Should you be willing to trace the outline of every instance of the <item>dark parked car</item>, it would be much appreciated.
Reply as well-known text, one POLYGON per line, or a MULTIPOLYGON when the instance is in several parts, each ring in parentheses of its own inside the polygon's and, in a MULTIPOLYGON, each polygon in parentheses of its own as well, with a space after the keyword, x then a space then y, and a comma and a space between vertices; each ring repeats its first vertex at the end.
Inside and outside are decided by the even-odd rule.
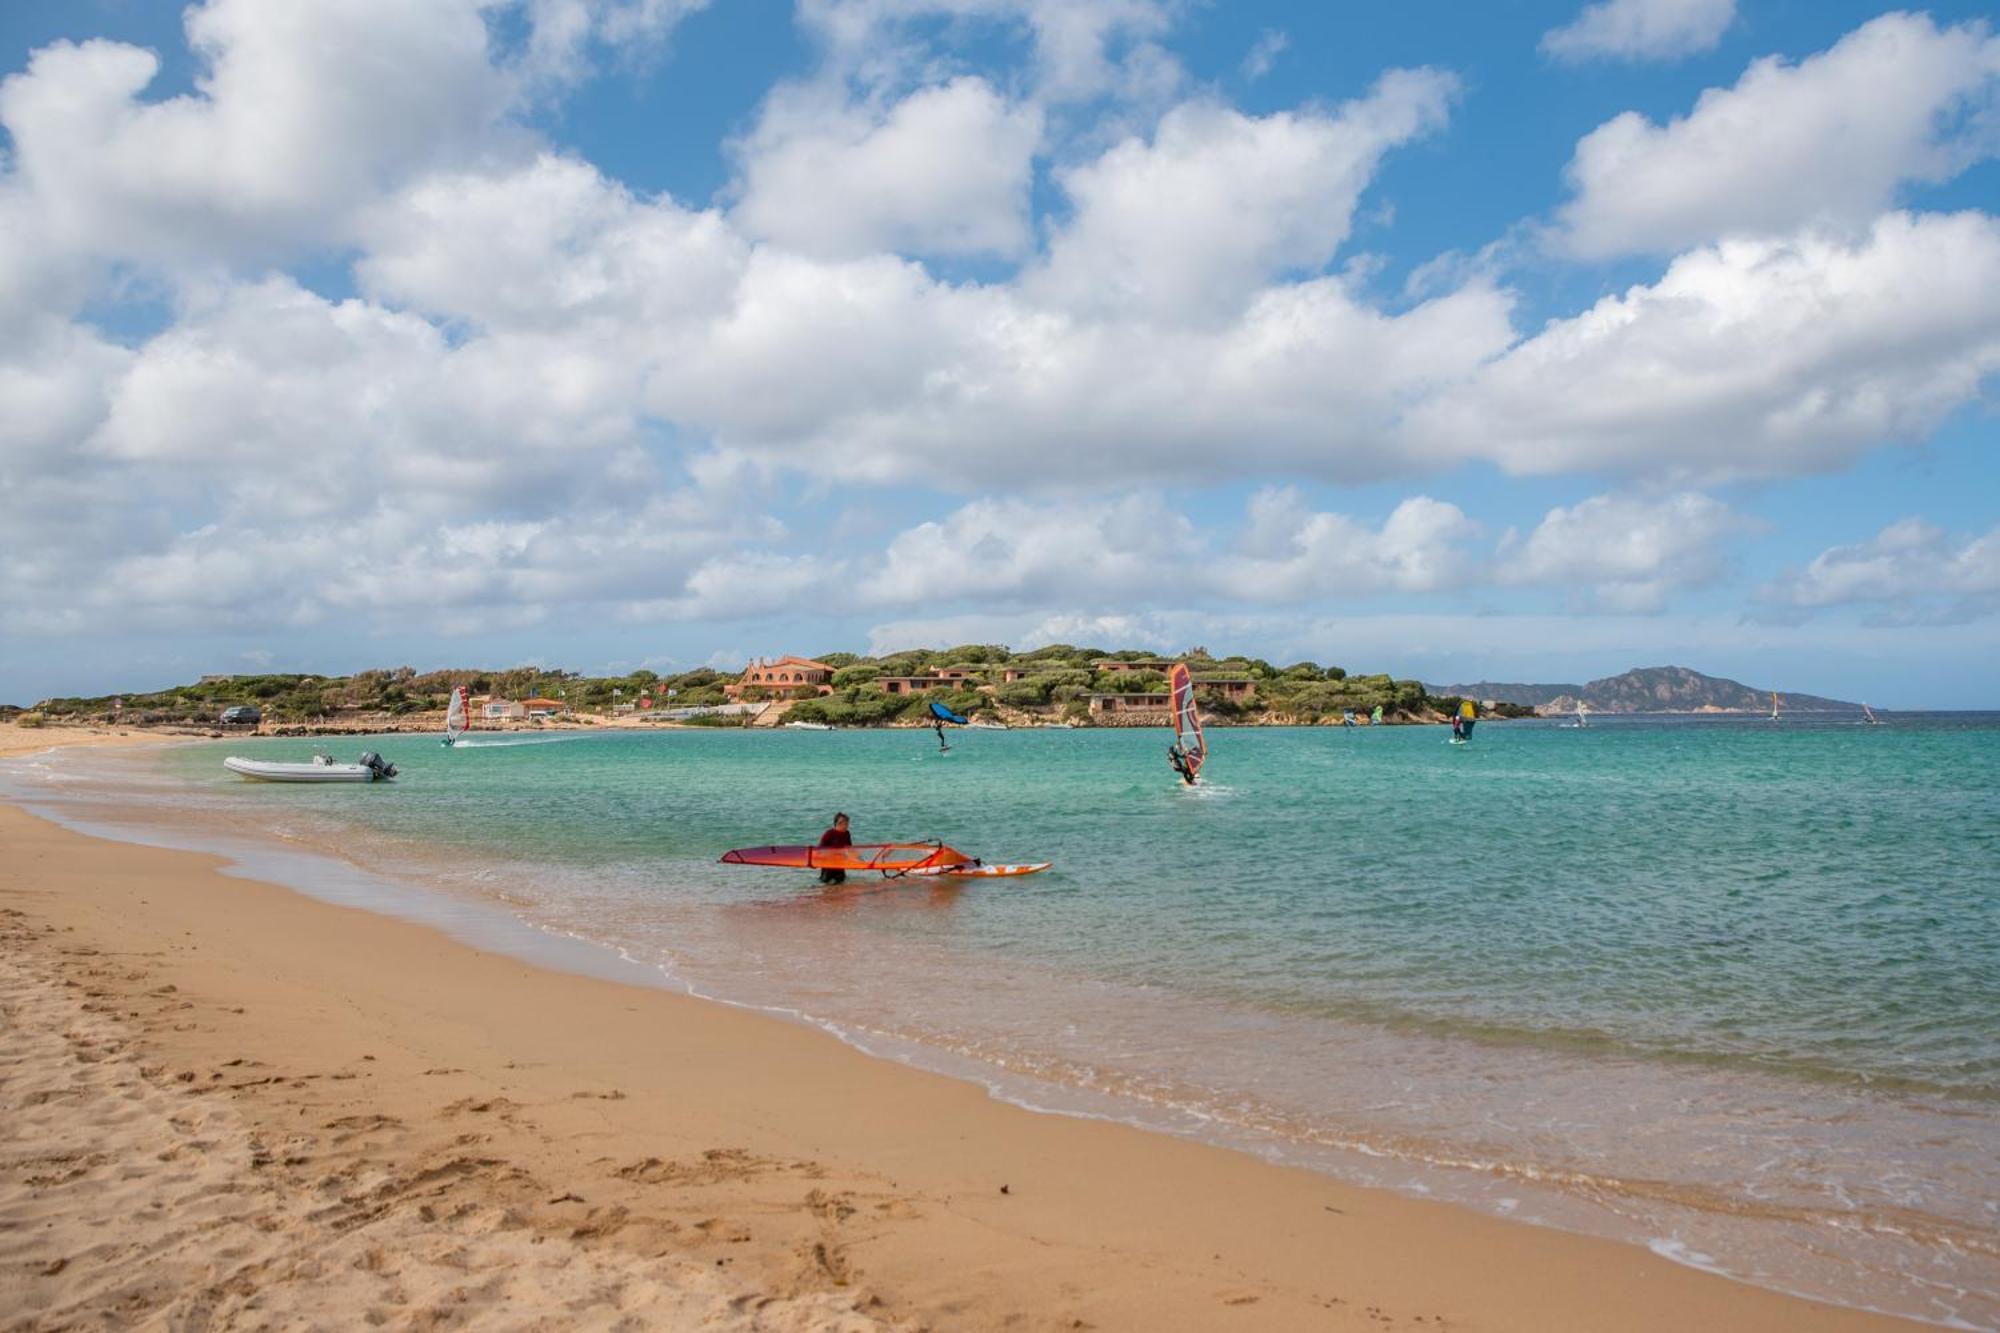
POLYGON ((246 705, 228 707, 220 714, 220 722, 225 725, 236 725, 255 726, 261 722, 261 712, 257 707, 246 705))

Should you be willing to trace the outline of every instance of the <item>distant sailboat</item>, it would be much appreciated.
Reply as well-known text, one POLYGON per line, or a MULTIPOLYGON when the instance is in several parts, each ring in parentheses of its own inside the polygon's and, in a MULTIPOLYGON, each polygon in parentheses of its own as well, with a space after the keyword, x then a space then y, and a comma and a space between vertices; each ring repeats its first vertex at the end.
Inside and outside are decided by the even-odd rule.
POLYGON ((466 686, 455 686, 451 694, 445 721, 445 732, 442 743, 449 748, 469 729, 469 703, 466 686))

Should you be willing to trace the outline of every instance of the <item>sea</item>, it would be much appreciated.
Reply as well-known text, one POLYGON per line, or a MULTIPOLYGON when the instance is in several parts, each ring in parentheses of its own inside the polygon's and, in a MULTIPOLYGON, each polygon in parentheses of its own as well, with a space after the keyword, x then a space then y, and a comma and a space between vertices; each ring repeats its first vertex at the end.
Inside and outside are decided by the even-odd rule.
POLYGON ((71 750, 0 763, 0 794, 93 833, 224 852, 242 873, 434 924, 534 960, 694 993, 814 1025, 866 1051, 981 1083, 997 1097, 1049 1113, 1108 1118, 1534 1224, 1611 1237, 1750 1283, 1961 1328, 2000 1329, 2000 713, 1884 717, 1627 717, 1482 723, 1468 746, 1449 745, 1444 727, 1213 729, 1202 784, 1186 788, 1167 767, 1165 730, 967 730, 942 753, 930 731, 734 729, 474 734, 451 749, 426 736, 203 742, 146 750, 71 750), (734 846, 813 842, 836 811, 851 815, 856 842, 938 839, 989 861, 1053 861, 1035 877, 969 882, 854 879, 824 888, 809 873, 717 863, 734 846), (245 783, 221 768, 225 754, 304 759, 321 746, 343 759, 374 748, 402 770, 393 784, 315 787, 245 783))

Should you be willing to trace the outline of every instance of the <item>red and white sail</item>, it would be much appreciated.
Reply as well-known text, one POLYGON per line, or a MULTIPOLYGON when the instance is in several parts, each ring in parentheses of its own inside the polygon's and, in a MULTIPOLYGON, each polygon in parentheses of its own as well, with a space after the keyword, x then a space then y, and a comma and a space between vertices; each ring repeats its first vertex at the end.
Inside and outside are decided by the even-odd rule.
POLYGON ((1205 742, 1196 705, 1193 678, 1186 663, 1175 663, 1170 671, 1169 682, 1173 725, 1178 744, 1185 755, 1190 778, 1197 777, 1205 759, 1205 742))

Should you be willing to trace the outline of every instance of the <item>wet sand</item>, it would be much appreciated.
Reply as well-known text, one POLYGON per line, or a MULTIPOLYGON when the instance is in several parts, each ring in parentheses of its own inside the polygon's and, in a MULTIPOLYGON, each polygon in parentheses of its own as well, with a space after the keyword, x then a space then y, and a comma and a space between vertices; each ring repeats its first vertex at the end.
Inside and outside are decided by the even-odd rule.
POLYGON ((804 1026, 674 994, 538 969, 429 930, 218 873, 216 858, 93 840, 0 806, 0 1325, 22 1328, 156 1326, 835 1329, 1866 1329, 1912 1325, 1771 1293, 1681 1267, 1635 1248, 1490 1218, 1111 1124, 1035 1114, 993 1101, 979 1088, 868 1057, 804 1026))

